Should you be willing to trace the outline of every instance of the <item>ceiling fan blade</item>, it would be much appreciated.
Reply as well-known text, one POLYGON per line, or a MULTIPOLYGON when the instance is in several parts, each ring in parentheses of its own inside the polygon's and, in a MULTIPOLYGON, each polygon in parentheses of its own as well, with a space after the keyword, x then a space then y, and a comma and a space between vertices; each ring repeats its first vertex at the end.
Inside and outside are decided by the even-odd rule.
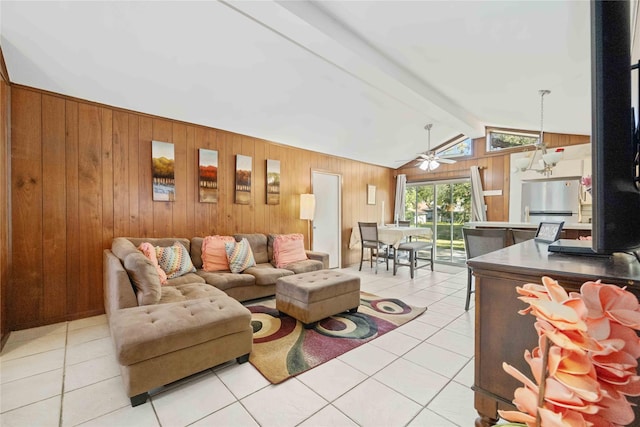
POLYGON ((437 158, 436 160, 441 163, 446 164, 452 164, 456 163, 456 160, 445 158, 437 158))

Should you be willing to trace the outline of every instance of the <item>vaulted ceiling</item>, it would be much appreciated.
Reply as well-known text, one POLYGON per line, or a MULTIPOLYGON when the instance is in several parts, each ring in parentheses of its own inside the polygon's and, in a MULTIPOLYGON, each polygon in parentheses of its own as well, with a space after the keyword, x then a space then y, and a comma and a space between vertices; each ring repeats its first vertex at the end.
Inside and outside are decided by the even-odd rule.
POLYGON ((433 146, 457 135, 484 136, 484 126, 536 130, 540 129, 540 89, 552 90, 545 100, 544 131, 583 134, 591 134, 589 1, 168 1, 93 1, 1 1, 0 6, 0 41, 11 82, 127 109, 232 131, 290 145, 394 168, 427 148, 426 123, 433 123, 431 138, 433 146))

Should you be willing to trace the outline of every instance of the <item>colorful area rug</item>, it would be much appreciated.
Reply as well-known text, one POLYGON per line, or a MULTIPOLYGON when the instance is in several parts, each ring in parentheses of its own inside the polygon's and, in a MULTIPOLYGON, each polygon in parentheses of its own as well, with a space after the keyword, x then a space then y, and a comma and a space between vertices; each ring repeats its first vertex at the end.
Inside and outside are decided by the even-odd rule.
POLYGON ((350 350, 381 336, 427 311, 425 307, 413 307, 397 299, 379 297, 372 294, 361 292, 361 303, 357 313, 342 313, 318 322, 310 329, 305 329, 302 323, 291 317, 284 314, 279 317, 274 300, 258 305, 248 307, 252 313, 253 339, 253 348, 249 360, 271 383, 276 384, 328 361, 350 350))

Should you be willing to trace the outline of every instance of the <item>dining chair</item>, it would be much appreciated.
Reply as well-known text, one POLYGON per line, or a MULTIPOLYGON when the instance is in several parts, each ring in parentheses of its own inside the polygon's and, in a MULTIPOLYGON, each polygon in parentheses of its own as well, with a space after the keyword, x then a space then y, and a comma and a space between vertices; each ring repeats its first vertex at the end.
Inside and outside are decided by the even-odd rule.
POLYGON ((534 238, 536 234, 536 230, 521 230, 511 229, 512 233, 514 244, 520 243, 534 238))
MULTIPOLYGON (((507 246, 509 230, 505 228, 493 228, 489 229, 475 228, 464 228, 462 229, 467 260, 501 249, 507 246)), ((467 265, 468 274, 465 310, 469 309, 471 293, 475 292, 472 288, 472 269, 467 265)))
POLYGON ((366 247, 370 252, 370 259, 371 267, 373 267, 373 263, 374 249, 375 251, 375 260, 376 262, 375 269, 376 275, 378 270, 378 259, 380 251, 384 250, 385 254, 386 269, 389 269, 388 257, 389 249, 389 245, 380 242, 378 238, 378 225, 374 222, 358 222, 358 226, 360 231, 361 249, 361 254, 359 271, 361 271, 364 258, 364 251, 366 247))

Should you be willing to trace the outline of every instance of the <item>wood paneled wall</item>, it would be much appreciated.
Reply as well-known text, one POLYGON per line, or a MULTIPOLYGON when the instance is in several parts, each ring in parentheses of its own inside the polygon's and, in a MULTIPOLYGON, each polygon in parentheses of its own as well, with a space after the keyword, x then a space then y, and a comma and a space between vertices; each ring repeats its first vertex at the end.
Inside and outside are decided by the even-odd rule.
POLYGON ((10 253, 9 238, 10 209, 9 200, 10 147, 10 88, 9 81, 1 50, 0 51, 0 349, 8 337, 9 327, 7 320, 7 294, 9 279, 9 269, 10 265, 9 260, 10 253))
POLYGON ((12 270, 7 291, 8 303, 3 310, 10 331, 103 313, 102 278, 102 252, 116 236, 158 237, 163 236, 189 237, 244 232, 307 233, 307 222, 299 219, 299 194, 311 191, 311 169, 341 174, 343 179, 342 265, 356 263, 360 252, 348 249, 351 228, 359 221, 377 221, 380 215, 380 204, 384 199, 387 219, 392 216, 394 184, 393 170, 274 143, 234 133, 123 110, 15 85, 11 86, 11 221, 12 270), (176 202, 152 202, 151 165, 151 140, 174 143, 175 152, 176 202), (216 204, 198 202, 197 187, 198 148, 218 149, 220 201, 216 204), (253 160, 252 196, 250 205, 233 204, 235 154, 251 156, 253 160), (266 159, 281 160, 281 201, 279 205, 265 205, 266 159), (366 205, 366 184, 377 185, 377 205, 366 205))
MULTIPOLYGON (((397 174, 407 174, 407 182, 415 182, 445 180, 461 178, 468 178, 470 174, 470 167, 476 165, 481 167, 480 173, 484 190, 502 190, 502 195, 498 196, 484 197, 487 205, 487 221, 509 221, 510 164, 510 154, 525 150, 521 149, 509 149, 494 153, 487 153, 486 148, 486 138, 473 139, 473 155, 459 160, 454 164, 443 164, 434 172, 425 172, 414 166, 412 162, 407 166, 398 169, 397 174)), ((590 136, 552 133, 545 132, 545 141, 548 147, 564 147, 572 145, 585 144, 590 143, 590 136)))

